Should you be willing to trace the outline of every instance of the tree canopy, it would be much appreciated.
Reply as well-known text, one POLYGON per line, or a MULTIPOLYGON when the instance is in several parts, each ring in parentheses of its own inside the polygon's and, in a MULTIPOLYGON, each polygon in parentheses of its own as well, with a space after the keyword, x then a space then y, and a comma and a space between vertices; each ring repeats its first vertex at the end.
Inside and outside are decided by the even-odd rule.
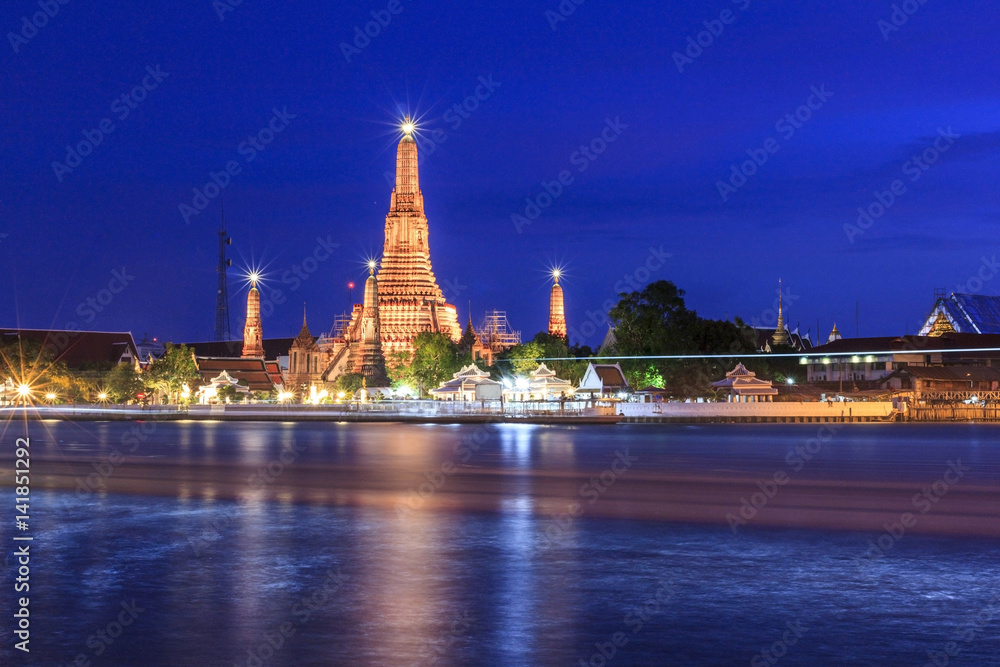
POLYGON ((685 395, 703 395, 709 393, 710 382, 724 375, 739 357, 756 354, 753 331, 737 318, 734 322, 700 318, 695 311, 688 308, 684 301, 684 292, 669 281, 662 280, 651 283, 640 291, 622 294, 619 303, 608 313, 614 327, 617 353, 626 356, 695 355, 729 354, 733 357, 726 359, 640 360, 624 360, 622 367, 634 387, 639 388, 662 381, 663 385, 685 395))
POLYGON ((149 384, 164 393, 169 401, 173 397, 178 397, 185 383, 193 390, 195 385, 199 383, 201 378, 194 359, 192 350, 185 345, 175 346, 169 342, 162 357, 154 361, 149 371, 149 384))

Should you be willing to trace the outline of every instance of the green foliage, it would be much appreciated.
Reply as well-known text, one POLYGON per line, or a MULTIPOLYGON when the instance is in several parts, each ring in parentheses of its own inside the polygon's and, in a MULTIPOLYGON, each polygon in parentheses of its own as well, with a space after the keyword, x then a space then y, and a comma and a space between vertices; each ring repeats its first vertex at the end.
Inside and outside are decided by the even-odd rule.
POLYGON ((131 364, 118 364, 103 376, 103 387, 109 398, 116 403, 123 403, 135 399, 136 394, 143 391, 145 387, 143 379, 131 364))
MULTIPOLYGON (((539 359, 558 359, 577 355, 572 354, 564 337, 554 336, 545 332, 539 332, 531 341, 512 347, 501 355, 497 363, 498 375, 508 375, 513 374, 525 376, 532 372, 542 363, 556 373, 557 377, 578 384, 586 370, 587 362, 567 361, 549 361, 539 362, 539 359)), ((590 356, 590 348, 585 348, 586 356, 590 356)))
POLYGON ((661 280, 649 284, 642 291, 622 294, 619 303, 608 313, 614 326, 618 352, 623 355, 650 356, 668 355, 729 354, 728 358, 669 360, 625 360, 621 365, 634 388, 641 388, 649 383, 670 388, 675 395, 689 397, 711 395, 710 383, 722 377, 739 360, 756 354, 755 341, 752 330, 738 319, 734 322, 704 319, 685 306, 683 291, 670 282, 661 280))
POLYGON ((162 357, 154 361, 149 372, 149 384, 165 394, 168 401, 172 398, 179 398, 183 385, 187 384, 193 392, 196 385, 200 383, 200 376, 191 350, 185 345, 175 346, 169 342, 162 357))
POLYGON ((348 399, 363 386, 364 378, 360 373, 346 373, 339 376, 334 383, 334 393, 344 392, 348 399))
POLYGON ((425 393, 428 389, 437 387, 444 381, 452 378, 452 375, 460 369, 459 365, 463 357, 460 352, 457 344, 446 334, 429 332, 421 332, 414 340, 414 355, 407 371, 407 375, 419 389, 421 394, 425 393))
POLYGON ((91 388, 91 381, 81 378, 69 371, 63 363, 55 361, 52 352, 34 340, 26 339, 12 341, 0 346, 0 382, 10 377, 15 385, 23 383, 28 384, 32 389, 36 400, 50 392, 57 395, 56 402, 64 403, 84 402, 91 388))

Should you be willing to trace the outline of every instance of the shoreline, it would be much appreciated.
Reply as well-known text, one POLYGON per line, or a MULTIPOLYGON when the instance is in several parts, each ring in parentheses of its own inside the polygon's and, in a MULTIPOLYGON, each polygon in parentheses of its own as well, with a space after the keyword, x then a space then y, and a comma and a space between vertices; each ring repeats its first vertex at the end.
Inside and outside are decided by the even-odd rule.
POLYGON ((231 405, 227 406, 193 406, 183 409, 178 406, 159 406, 144 409, 132 406, 115 407, 69 406, 0 407, 0 417, 30 421, 126 422, 138 421, 161 422, 208 421, 235 422, 293 422, 459 424, 611 425, 776 424, 813 424, 817 423, 868 424, 937 423, 941 424, 998 423, 998 419, 978 419, 948 411, 949 418, 911 419, 904 414, 882 417, 872 415, 818 414, 773 415, 748 412, 740 415, 720 413, 647 415, 611 414, 590 410, 580 413, 560 413, 556 411, 510 412, 505 413, 473 411, 435 412, 385 409, 389 406, 372 405, 364 409, 342 406, 299 406, 231 405))

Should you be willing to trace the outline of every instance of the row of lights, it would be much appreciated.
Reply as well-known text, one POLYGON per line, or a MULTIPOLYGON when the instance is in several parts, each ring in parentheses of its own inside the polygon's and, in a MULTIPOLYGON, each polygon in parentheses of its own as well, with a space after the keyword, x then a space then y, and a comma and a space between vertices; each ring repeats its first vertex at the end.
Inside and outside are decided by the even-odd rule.
MULTIPOLYGON (((857 355, 855 355, 850 358, 850 363, 862 363, 860 362, 870 363, 875 361, 875 357, 872 355, 865 355, 863 358, 857 355)), ((832 364, 830 357, 824 357, 819 359, 820 363, 827 365, 832 364)), ((799 360, 800 365, 807 365, 810 361, 808 357, 803 357, 799 360)))

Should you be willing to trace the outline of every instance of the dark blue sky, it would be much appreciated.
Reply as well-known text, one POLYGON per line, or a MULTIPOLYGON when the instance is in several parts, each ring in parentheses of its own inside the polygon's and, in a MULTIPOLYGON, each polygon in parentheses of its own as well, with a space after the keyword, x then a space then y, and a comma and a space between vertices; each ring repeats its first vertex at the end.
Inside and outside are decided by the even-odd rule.
MULTIPOLYGON (((487 308, 502 308, 527 338, 547 326, 547 266, 561 262, 573 341, 599 343, 604 326, 591 326, 623 277, 672 280, 687 292, 688 304, 707 317, 767 318, 780 276, 791 295, 789 322, 827 333, 835 320, 851 336, 858 301, 862 336, 911 333, 932 306, 934 288, 1000 294, 1000 274, 981 266, 997 254, 1000 219, 1000 18, 994 1, 904 3, 914 14, 893 31, 891 2, 783 3, 758 1, 583 3, 551 28, 559 1, 410 3, 357 3, 244 1, 219 19, 218 2, 126 3, 124 8, 70 1, 35 31, 22 21, 40 12, 38 1, 13 0, 1 10, 0 81, 0 234, 2 326, 95 328, 176 339, 210 339, 214 321, 219 197, 188 224, 178 209, 232 160, 241 168, 222 191, 236 264, 263 263, 283 299, 264 319, 265 336, 295 335, 305 300, 314 332, 330 328, 335 314, 348 307, 347 281, 364 277, 363 257, 380 251, 390 189, 384 176, 394 168, 395 118, 407 109, 421 118, 425 154, 421 169, 435 273, 464 323, 470 300, 476 323, 487 308), (518 230, 511 219, 566 169, 573 179, 533 223, 518 230), (52 167, 107 118, 114 128, 70 173, 52 167), (271 123, 274 108, 295 116, 253 160, 243 141, 271 123), (348 62, 343 50, 374 13, 391 20, 348 62), (866 229, 844 231, 896 181, 899 195, 866 229), (319 238, 339 245, 296 285, 291 269, 315 254, 319 238), (719 184, 752 155, 765 160, 739 187, 721 194, 719 184), (619 119, 619 136, 591 159, 576 151, 601 136, 608 119, 619 119), (481 78, 494 82, 465 118, 448 110, 474 94, 481 78), (939 139, 926 170, 913 162, 947 129, 959 138, 939 139), (145 81, 149 88, 130 109, 117 100, 145 81), (672 255, 645 278, 651 248, 672 255), (126 286, 116 295, 103 291, 124 266, 126 286)), ((245 290, 234 278, 231 289, 234 333, 241 336, 245 290)))

